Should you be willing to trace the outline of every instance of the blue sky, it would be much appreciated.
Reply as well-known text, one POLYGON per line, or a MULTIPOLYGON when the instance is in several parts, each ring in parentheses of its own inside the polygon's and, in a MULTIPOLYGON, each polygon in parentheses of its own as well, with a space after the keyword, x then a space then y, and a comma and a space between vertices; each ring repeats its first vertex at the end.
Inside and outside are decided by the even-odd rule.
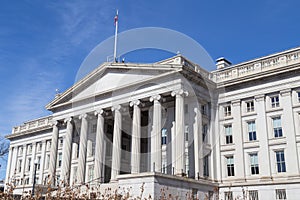
MULTIPOLYGON (((141 27, 162 27, 172 29, 185 34, 197 41, 206 49, 213 59, 224 56, 233 63, 237 63, 257 57, 295 47, 300 45, 300 16, 299 12, 300 2, 296 0, 281 1, 277 0, 255 0, 247 1, 229 0, 225 1, 181 0, 96 0, 69 1, 53 0, 44 1, 38 0, 27 0, 22 1, 12 0, 0 2, 0 87, 1 91, 0 106, 0 135, 6 135, 10 133, 12 127, 20 124, 25 121, 50 114, 44 107, 54 97, 56 87, 63 91, 73 85, 76 74, 83 60, 95 46, 114 34, 113 20, 117 7, 120 11, 119 20, 119 32, 141 27)), ((0 172, 0 178, 4 177, 5 166, 3 163, 0 172)))

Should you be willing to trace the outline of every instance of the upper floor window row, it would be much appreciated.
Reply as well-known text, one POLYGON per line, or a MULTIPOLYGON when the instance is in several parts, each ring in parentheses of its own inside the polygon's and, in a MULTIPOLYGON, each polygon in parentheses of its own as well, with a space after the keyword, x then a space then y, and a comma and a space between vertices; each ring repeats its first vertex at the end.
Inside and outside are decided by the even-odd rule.
POLYGON ((224 106, 224 116, 226 117, 231 116, 231 105, 228 105, 224 106))

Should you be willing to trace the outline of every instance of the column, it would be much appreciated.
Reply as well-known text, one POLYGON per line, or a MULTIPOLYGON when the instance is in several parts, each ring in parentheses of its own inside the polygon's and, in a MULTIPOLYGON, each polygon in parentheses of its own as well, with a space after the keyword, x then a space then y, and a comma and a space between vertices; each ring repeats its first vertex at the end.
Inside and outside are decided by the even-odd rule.
POLYGON ((290 89, 285 90, 280 92, 282 101, 281 106, 282 104, 283 110, 282 122, 283 132, 283 136, 286 137, 287 145, 287 146, 285 153, 286 159, 287 173, 295 175, 299 175, 299 164, 298 159, 299 159, 297 150, 296 137, 295 124, 293 110, 292 106, 291 89, 290 89))
POLYGON ((132 139, 131 158, 131 173, 140 173, 140 159, 141 153, 140 155, 141 149, 140 150, 141 145, 140 141, 141 135, 141 111, 139 105, 140 105, 140 101, 138 100, 137 100, 130 102, 130 104, 131 108, 133 105, 133 112, 132 131, 132 139))
POLYGON ((10 179, 12 168, 11 170, 12 163, 11 165, 13 154, 13 152, 14 148, 15 148, 17 147, 13 147, 10 146, 8 155, 7 168, 5 181, 5 185, 7 182, 8 184, 10 179))
POLYGON ((32 152, 31 156, 32 155, 31 159, 31 163, 30 166, 31 164, 29 179, 32 184, 33 182, 34 176, 35 162, 36 156, 35 158, 36 150, 36 142, 32 144, 32 152))
POLYGON ((261 179, 270 179, 271 177, 271 166, 269 149, 268 138, 267 118, 266 117, 265 96, 263 95, 259 95, 261 96, 255 96, 256 104, 257 119, 255 123, 256 123, 257 133, 259 142, 260 150, 258 154, 258 160, 262 160, 259 164, 259 170, 262 177, 261 179))
POLYGON ((121 154, 121 143, 122 125, 122 119, 121 110, 120 112, 121 107, 122 106, 118 105, 111 108, 111 109, 114 113, 114 123, 113 138, 112 157, 111 179, 111 181, 115 181, 116 180, 116 176, 119 175, 120 168, 121 154))
POLYGON ((96 182, 101 183, 104 181, 104 176, 103 169, 105 156, 104 151, 105 140, 104 139, 104 119, 103 114, 105 112, 101 109, 94 113, 97 117, 97 124, 96 135, 95 158, 94 173, 96 181, 96 182))
POLYGON ((79 119, 81 119, 81 123, 80 140, 79 153, 78 166, 77 177, 78 183, 84 183, 85 181, 85 175, 86 161, 87 145, 88 127, 87 114, 83 114, 79 116, 79 119))
POLYGON ((184 118, 184 98, 185 94, 186 96, 189 94, 181 89, 179 90, 171 92, 171 96, 175 97, 175 120, 176 124, 175 128, 176 146, 176 151, 175 149, 176 154, 175 169, 175 174, 182 174, 182 172, 185 172, 185 146, 184 129, 185 125, 184 118))
MULTIPOLYGON (((62 166, 61 179, 67 182, 68 184, 70 176, 71 157, 72 145, 73 128, 73 119, 72 117, 65 119, 65 123, 67 123, 65 138, 64 137, 63 153, 62 166)), ((53 175, 55 176, 55 170, 53 175)), ((51 159, 51 156, 50 157, 51 159)), ((56 160, 55 161, 56 163, 56 160)))
POLYGON ((161 131, 162 127, 161 123, 162 117, 161 104, 159 100, 161 99, 161 96, 159 95, 155 95, 151 97, 150 98, 150 102, 153 102, 153 123, 151 135, 151 161, 150 165, 151 167, 151 171, 160 172, 161 172, 161 167, 162 157, 161 152, 162 154, 161 139, 161 131))
POLYGON ((52 133, 51 146, 50 157, 49 170, 49 174, 51 181, 51 185, 55 185, 55 181, 56 165, 57 156, 58 142, 59 130, 58 125, 58 121, 54 121, 52 125, 53 127, 52 133))
POLYGON ((40 171, 39 175, 40 177, 41 183, 44 183, 44 170, 45 166, 46 150, 46 141, 44 141, 46 140, 42 141, 42 145, 41 156, 40 171))
POLYGON ((245 177, 245 166, 244 162, 243 135, 242 127, 241 114, 241 104, 240 100, 238 100, 232 102, 232 108, 233 122, 232 127, 233 141, 235 145, 234 166, 235 164, 236 177, 242 179, 246 178, 245 177))
POLYGON ((22 163, 21 172, 21 176, 23 180, 24 183, 24 177, 25 179, 24 175, 25 175, 24 171, 25 173, 26 161, 27 147, 27 145, 23 145, 23 150, 22 163))
POLYGON ((195 114, 193 127, 194 133, 194 146, 195 172, 195 179, 198 179, 198 177, 203 176, 203 145, 201 145, 202 143, 202 115, 200 109, 200 107, 201 105, 198 106, 198 105, 194 108, 194 112, 195 114))

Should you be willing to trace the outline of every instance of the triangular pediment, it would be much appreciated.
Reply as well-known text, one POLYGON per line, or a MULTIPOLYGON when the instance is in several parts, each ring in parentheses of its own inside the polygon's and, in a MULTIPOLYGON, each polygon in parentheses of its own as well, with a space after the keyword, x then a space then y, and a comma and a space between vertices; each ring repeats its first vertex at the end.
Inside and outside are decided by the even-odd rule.
POLYGON ((159 64, 141 64, 119 63, 105 63, 84 78, 78 82, 66 91, 58 96, 51 102, 45 107, 49 110, 53 110, 55 108, 71 103, 94 97, 97 95, 105 94, 111 92, 137 84, 148 81, 152 79, 166 75, 175 71, 181 70, 181 65, 159 64))

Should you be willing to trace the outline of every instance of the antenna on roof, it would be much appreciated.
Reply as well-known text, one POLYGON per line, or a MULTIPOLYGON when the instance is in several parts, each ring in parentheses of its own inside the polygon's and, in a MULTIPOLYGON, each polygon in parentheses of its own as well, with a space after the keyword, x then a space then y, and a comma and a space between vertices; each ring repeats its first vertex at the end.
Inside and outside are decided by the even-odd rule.
POLYGON ((116 12, 116 16, 114 18, 115 31, 115 35, 114 48, 114 62, 118 62, 117 59, 117 41, 118 27, 118 9, 116 12))

